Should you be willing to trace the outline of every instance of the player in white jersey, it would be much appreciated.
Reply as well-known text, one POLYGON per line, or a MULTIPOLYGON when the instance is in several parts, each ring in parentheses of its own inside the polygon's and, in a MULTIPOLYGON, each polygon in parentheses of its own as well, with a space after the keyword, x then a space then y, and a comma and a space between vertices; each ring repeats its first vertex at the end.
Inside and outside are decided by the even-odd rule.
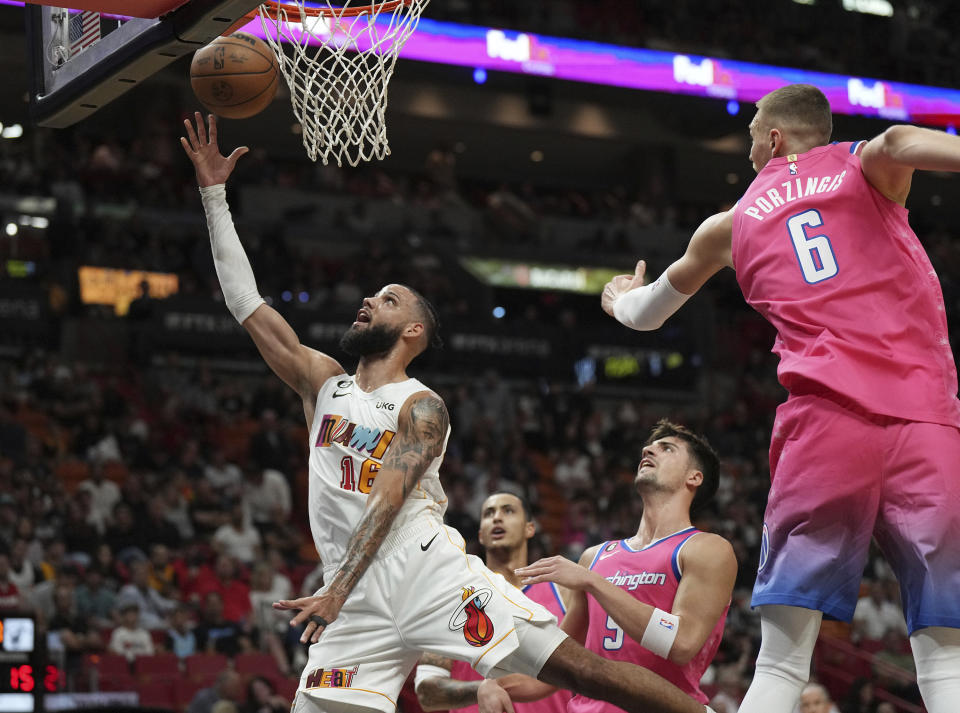
POLYGON ((228 309, 249 333, 270 368, 301 396, 310 435, 310 525, 325 568, 325 585, 316 595, 274 604, 279 609, 298 610, 290 625, 307 624, 301 641, 313 643, 292 709, 294 713, 394 712, 400 688, 422 651, 467 661, 483 676, 524 673, 637 713, 703 713, 704 707, 655 674, 630 664, 603 660, 572 641, 558 628, 554 616, 488 570, 478 558, 465 554, 463 537, 442 523, 445 500, 437 475, 449 432, 449 420, 443 400, 406 373, 407 365, 433 341, 438 326, 432 306, 412 288, 392 283, 366 299, 340 344, 344 350, 359 359, 355 375, 348 375, 334 359, 301 344, 289 324, 259 296, 250 264, 236 234, 225 198, 225 184, 245 146, 224 157, 217 146, 215 119, 210 115, 208 130, 198 112, 180 142, 195 167, 208 224, 215 266, 228 309))

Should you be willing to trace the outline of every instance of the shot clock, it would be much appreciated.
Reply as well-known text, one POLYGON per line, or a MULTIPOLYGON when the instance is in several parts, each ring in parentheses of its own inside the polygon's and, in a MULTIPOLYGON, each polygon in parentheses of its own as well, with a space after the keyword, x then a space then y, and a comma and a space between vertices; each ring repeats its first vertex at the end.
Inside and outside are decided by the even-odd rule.
POLYGON ((60 673, 56 667, 45 663, 41 638, 33 613, 9 614, 0 617, 0 711, 7 713, 31 713, 42 710, 41 702, 44 692, 56 692, 60 673))

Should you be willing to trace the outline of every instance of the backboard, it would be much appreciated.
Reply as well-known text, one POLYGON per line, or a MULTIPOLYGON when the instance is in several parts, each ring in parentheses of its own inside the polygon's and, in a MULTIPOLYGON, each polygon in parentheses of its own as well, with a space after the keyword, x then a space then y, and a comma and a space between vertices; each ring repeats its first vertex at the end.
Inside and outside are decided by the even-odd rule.
POLYGON ((236 21, 259 6, 259 0, 139 0, 135 2, 116 0, 69 0, 74 8, 55 7, 30 1, 25 8, 30 67, 31 116, 41 126, 63 128, 82 120, 181 56, 193 52, 227 31, 236 21))

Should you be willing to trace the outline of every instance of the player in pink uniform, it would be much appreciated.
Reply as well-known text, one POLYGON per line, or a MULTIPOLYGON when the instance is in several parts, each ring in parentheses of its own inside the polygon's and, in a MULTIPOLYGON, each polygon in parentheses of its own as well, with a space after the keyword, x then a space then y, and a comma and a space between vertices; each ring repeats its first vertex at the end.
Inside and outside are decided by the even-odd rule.
POLYGON ((876 537, 899 579, 922 695, 930 713, 953 711, 960 696, 960 491, 956 469, 960 459, 960 421, 956 369, 949 343, 943 301, 937 276, 907 221, 906 203, 914 170, 960 171, 960 138, 913 126, 894 126, 868 142, 829 144, 833 120, 825 95, 810 85, 789 85, 764 96, 752 121, 750 158, 758 175, 734 209, 708 218, 694 234, 685 253, 651 285, 643 286, 644 262, 638 263, 635 275, 615 277, 604 289, 602 308, 630 328, 655 330, 720 268, 734 267, 746 300, 778 329, 774 350, 780 357, 779 378, 791 396, 778 410, 770 450, 771 490, 763 527, 760 565, 753 601, 761 612, 762 642, 754 680, 739 713, 786 713, 792 710, 806 680, 822 614, 851 619, 871 536, 876 537))
MULTIPOLYGON (((535 533, 535 525, 525 502, 513 493, 501 492, 489 496, 482 505, 478 538, 486 553, 485 563, 490 570, 502 576, 513 585, 520 588, 528 598, 544 606, 561 621, 566 611, 562 593, 553 582, 544 582, 523 587, 515 570, 528 564, 528 542, 535 533)), ((421 706, 427 711, 451 709, 467 713, 477 713, 476 696, 478 687, 483 678, 468 663, 424 653, 418 666, 415 687, 421 706)), ((565 713, 571 693, 561 689, 552 695, 539 701, 516 706, 517 713, 565 713)))
MULTIPOLYGON (((698 683, 719 647, 738 567, 731 545, 722 537, 692 528, 690 514, 711 500, 718 486, 719 460, 705 440, 682 427, 661 420, 656 427, 643 451, 635 482, 645 508, 636 534, 629 539, 605 542, 585 550, 578 565, 562 557, 550 557, 518 570, 524 584, 556 583, 570 591, 568 611, 561 627, 586 647, 607 659, 632 662, 658 674, 704 705, 708 700, 698 683)), ((530 678, 510 676, 498 682, 516 700, 535 698, 554 689, 530 678)), ((575 695, 567 708, 568 713, 614 713, 622 710, 608 703, 575 695)))

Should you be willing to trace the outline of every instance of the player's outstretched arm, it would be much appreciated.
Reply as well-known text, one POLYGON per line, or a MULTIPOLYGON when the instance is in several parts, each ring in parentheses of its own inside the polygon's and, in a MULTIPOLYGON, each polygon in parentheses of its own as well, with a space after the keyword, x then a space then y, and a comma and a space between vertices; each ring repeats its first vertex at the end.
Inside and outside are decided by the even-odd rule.
POLYGON ((362 516, 349 540, 343 560, 326 588, 317 596, 276 602, 274 608, 302 610, 291 621, 291 626, 307 623, 300 643, 316 643, 325 627, 336 619, 345 600, 368 568, 408 496, 434 459, 441 455, 449 430, 449 416, 442 399, 432 392, 422 391, 409 396, 398 414, 398 432, 388 448, 381 468, 376 476, 362 516))
POLYGON ((895 125, 866 143, 861 153, 861 170, 869 182, 888 199, 904 205, 910 190, 913 170, 924 170, 960 172, 960 138, 943 132, 909 125, 895 125))
POLYGON ((225 184, 240 157, 249 150, 245 147, 239 147, 226 157, 221 154, 218 144, 216 119, 210 114, 206 128, 199 112, 195 116, 196 126, 188 120, 184 121, 187 137, 181 137, 181 144, 194 166, 207 219, 214 262, 226 303, 232 314, 250 334, 266 362, 279 377, 300 394, 305 406, 308 424, 312 421, 313 402, 322 383, 329 377, 344 371, 334 359, 301 345, 294 331, 281 315, 264 302, 257 289, 251 266, 233 225, 225 195, 225 184))
POLYGON ((699 652, 730 600, 737 569, 736 559, 728 542, 718 536, 706 533, 691 538, 681 552, 682 576, 671 612, 666 612, 676 624, 670 631, 676 635, 667 642, 657 636, 658 630, 654 607, 637 599, 582 564, 578 565, 562 557, 545 558, 517 571, 524 585, 550 580, 571 589, 591 594, 627 635, 646 648, 678 665, 685 665, 699 652))
POLYGON ((602 309, 627 327, 642 331, 656 330, 676 311, 714 274, 724 267, 732 267, 731 246, 733 210, 709 217, 702 223, 693 235, 683 256, 672 264, 659 278, 649 285, 644 285, 645 261, 639 261, 634 274, 615 276, 604 288, 601 298, 602 309))
MULTIPOLYGON (((585 642, 589 623, 588 605, 585 593, 582 589, 562 587, 566 612, 559 627, 582 646, 585 642)), ((558 691, 558 687, 522 674, 512 674, 497 679, 497 683, 505 690, 513 701, 520 702, 537 701, 558 691)), ((586 549, 579 560, 579 566, 586 571, 601 546, 597 545, 586 549)), ((526 568, 516 570, 522 577, 526 568)))
POLYGON ((418 700, 424 711, 446 710, 471 706, 477 703, 477 693, 481 680, 466 681, 453 679, 451 675, 453 660, 432 653, 423 653, 417 667, 414 685, 418 700))

